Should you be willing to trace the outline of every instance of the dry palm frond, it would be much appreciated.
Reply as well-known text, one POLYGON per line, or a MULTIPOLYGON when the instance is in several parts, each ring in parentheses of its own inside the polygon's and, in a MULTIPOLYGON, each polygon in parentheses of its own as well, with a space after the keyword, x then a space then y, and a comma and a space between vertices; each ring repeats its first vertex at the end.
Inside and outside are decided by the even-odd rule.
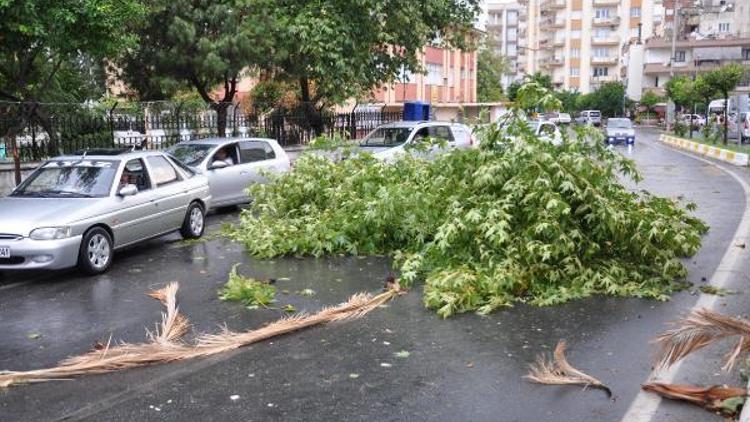
POLYGON ((108 344, 102 348, 93 350, 85 354, 69 358, 61 362, 57 367, 22 372, 0 371, 0 388, 25 383, 43 382, 53 380, 68 379, 75 376, 106 373, 126 369, 213 355, 231 350, 273 337, 316 325, 360 317, 403 292, 397 284, 392 285, 389 290, 374 296, 362 293, 352 296, 349 301, 337 306, 326 308, 313 315, 296 315, 279 320, 259 329, 242 332, 234 332, 226 330, 218 334, 205 334, 198 337, 194 344, 186 344, 178 340, 188 329, 187 319, 179 313, 176 300, 177 283, 171 283, 163 289, 148 294, 161 301, 168 310, 162 317, 162 323, 156 334, 149 334, 149 343, 134 344, 124 343, 112 346, 108 344))
POLYGON ((710 411, 719 411, 726 412, 730 410, 725 405, 727 400, 731 399, 747 397, 748 393, 747 389, 743 388, 720 386, 701 387, 689 385, 668 384, 660 383, 650 383, 642 386, 643 390, 651 392, 670 399, 686 401, 702 407, 710 411))
POLYGON ((530 373, 524 377, 536 383, 551 385, 583 385, 585 388, 589 386, 604 390, 611 399, 612 393, 610 389, 599 380, 582 372, 570 365, 565 356, 566 341, 560 340, 555 348, 552 360, 541 354, 537 360, 536 364, 530 365, 530 373))
POLYGON ((731 369, 741 353, 750 351, 750 321, 739 318, 730 317, 705 309, 701 309, 692 312, 689 316, 677 322, 677 327, 658 336, 655 342, 660 345, 660 351, 656 366, 662 368, 670 366, 688 355, 720 340, 733 337, 739 337, 738 341, 726 358, 725 370, 731 369))

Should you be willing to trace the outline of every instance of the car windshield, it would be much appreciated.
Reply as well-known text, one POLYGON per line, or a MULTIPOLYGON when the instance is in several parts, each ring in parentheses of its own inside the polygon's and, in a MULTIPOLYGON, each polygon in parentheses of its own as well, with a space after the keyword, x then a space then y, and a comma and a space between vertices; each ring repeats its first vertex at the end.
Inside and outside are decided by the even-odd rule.
POLYGON ((385 127, 376 129, 360 142, 360 146, 367 147, 394 147, 404 144, 407 140, 413 128, 409 127, 385 127))
POLYGON ((600 117, 600 112, 598 111, 590 111, 589 114, 590 117, 600 117))
POLYGON ((200 144, 179 144, 172 147, 167 152, 182 163, 188 166, 196 166, 201 163, 215 146, 216 145, 200 144))
POLYGON ((628 129, 632 128, 632 124, 630 120, 628 119, 610 119, 607 123, 608 127, 615 128, 623 128, 628 129))
POLYGON ((69 197, 87 198, 92 197, 105 197, 109 195, 118 165, 118 161, 111 161, 79 159, 59 160, 49 161, 44 164, 28 178, 13 192, 11 196, 28 197, 52 197, 56 198, 69 197))

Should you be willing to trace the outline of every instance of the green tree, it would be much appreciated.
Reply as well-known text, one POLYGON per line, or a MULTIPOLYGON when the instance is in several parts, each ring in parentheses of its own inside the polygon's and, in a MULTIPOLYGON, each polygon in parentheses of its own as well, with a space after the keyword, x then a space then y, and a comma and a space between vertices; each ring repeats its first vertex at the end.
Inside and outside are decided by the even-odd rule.
POLYGON ((150 3, 149 15, 139 31, 139 46, 124 56, 121 61, 126 81, 137 89, 143 89, 150 95, 161 96, 181 86, 188 86, 195 89, 208 106, 217 113, 217 129, 220 136, 225 136, 228 109, 233 103, 238 87, 238 82, 248 68, 254 69, 269 61, 274 49, 274 34, 281 23, 274 20, 274 2, 270 0, 225 0, 190 2, 163 0, 156 0, 150 3), (160 79, 150 80, 145 84, 141 83, 143 76, 159 75, 160 79))
POLYGON ((602 85, 593 93, 594 95, 593 99, 597 109, 599 109, 604 117, 614 117, 622 114, 624 105, 625 95, 625 88, 621 82, 607 82, 602 85))
POLYGON ((508 73, 508 64, 504 57, 496 53, 491 44, 485 44, 480 50, 478 55, 477 74, 477 97, 480 102, 494 102, 503 100, 503 88, 501 83, 501 79, 503 75, 508 73))
POLYGON ((524 80, 526 82, 531 82, 539 84, 542 87, 549 90, 553 89, 552 83, 552 79, 550 75, 542 74, 541 72, 537 72, 530 75, 525 75, 524 80))
POLYGON ((559 99, 562 104, 562 111, 569 113, 574 113, 581 110, 577 106, 577 100, 581 95, 578 91, 572 90, 563 90, 555 92, 555 96, 559 99))
POLYGON ((650 113, 655 105, 663 99, 655 93, 650 90, 644 93, 641 98, 640 103, 642 106, 646 107, 647 115, 647 119, 651 118, 650 117, 650 113))
POLYGON ((425 46, 433 43, 467 48, 472 46, 471 40, 474 36, 473 23, 478 12, 478 0, 435 0, 416 2, 369 0, 350 1, 332 0, 305 1, 293 0, 276 0, 273 15, 278 23, 274 45, 276 66, 287 79, 298 84, 301 102, 306 113, 316 111, 349 98, 362 96, 380 85, 397 80, 404 74, 423 72, 420 59, 425 46))
POLYGON ((514 81, 509 84, 509 85, 507 89, 507 96, 510 101, 515 101, 518 95, 519 88, 520 89, 523 85, 523 83, 519 81, 514 81))
POLYGON ((725 146, 728 141, 728 123, 729 93, 734 90, 742 79, 745 73, 745 69, 740 64, 731 64, 710 72, 704 75, 705 82, 724 98, 724 113, 723 142, 725 146))
POLYGON ((12 135, 30 120, 37 122, 48 132, 53 150, 57 145, 57 132, 51 128, 50 118, 36 102, 66 99, 78 99, 75 95, 87 95, 87 88, 81 84, 84 80, 92 80, 91 75, 84 75, 81 70, 90 69, 87 65, 117 54, 121 50, 135 45, 135 39, 131 34, 130 22, 139 20, 145 10, 138 0, 0 0, 0 99, 20 103, 15 107, 2 107, 2 114, 12 117, 15 123, 6 127, 0 136, 12 135))

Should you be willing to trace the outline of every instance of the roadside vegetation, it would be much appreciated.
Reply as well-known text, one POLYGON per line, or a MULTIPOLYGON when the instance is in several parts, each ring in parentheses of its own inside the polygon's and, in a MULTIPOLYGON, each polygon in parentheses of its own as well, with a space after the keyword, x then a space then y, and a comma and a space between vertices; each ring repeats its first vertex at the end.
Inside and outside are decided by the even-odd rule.
POLYGON ((708 227, 689 213, 692 203, 684 209, 672 200, 629 190, 620 183, 620 173, 637 181, 641 178, 632 162, 603 146, 598 134, 582 128, 560 148, 537 139, 523 122, 521 110, 536 107, 552 109, 560 106, 558 100, 545 88, 533 83, 522 86, 511 120, 504 128, 494 124, 480 131, 480 148, 456 151, 427 160, 406 156, 389 165, 362 153, 337 162, 313 154, 300 157, 293 172, 279 177, 271 184, 251 186, 252 207, 244 211, 232 237, 244 243, 250 254, 263 259, 281 255, 392 254, 404 287, 424 280, 424 304, 444 317, 467 311, 489 312, 519 302, 548 306, 596 294, 667 299, 687 272, 678 258, 695 254, 708 227))

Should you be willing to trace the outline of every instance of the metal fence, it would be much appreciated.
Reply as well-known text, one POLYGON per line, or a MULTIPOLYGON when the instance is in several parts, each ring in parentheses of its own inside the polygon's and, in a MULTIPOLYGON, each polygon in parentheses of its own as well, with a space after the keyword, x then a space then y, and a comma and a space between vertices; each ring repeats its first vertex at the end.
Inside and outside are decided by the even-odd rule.
MULTIPOLYGON (((0 160, 12 159, 14 145, 17 149, 20 162, 33 162, 57 155, 84 149, 99 148, 132 147, 148 149, 163 149, 182 141, 217 136, 219 132, 216 112, 209 110, 176 112, 172 109, 155 111, 123 112, 104 111, 96 112, 79 105, 47 107, 41 113, 23 114, 5 105, 0 113, 0 160)), ((244 113, 237 107, 232 107, 227 114, 225 136, 262 136, 276 139, 283 146, 304 145, 317 136, 338 134, 350 138, 360 138, 379 125, 401 119, 401 112, 358 111, 347 113, 317 112, 256 112, 244 113)))

